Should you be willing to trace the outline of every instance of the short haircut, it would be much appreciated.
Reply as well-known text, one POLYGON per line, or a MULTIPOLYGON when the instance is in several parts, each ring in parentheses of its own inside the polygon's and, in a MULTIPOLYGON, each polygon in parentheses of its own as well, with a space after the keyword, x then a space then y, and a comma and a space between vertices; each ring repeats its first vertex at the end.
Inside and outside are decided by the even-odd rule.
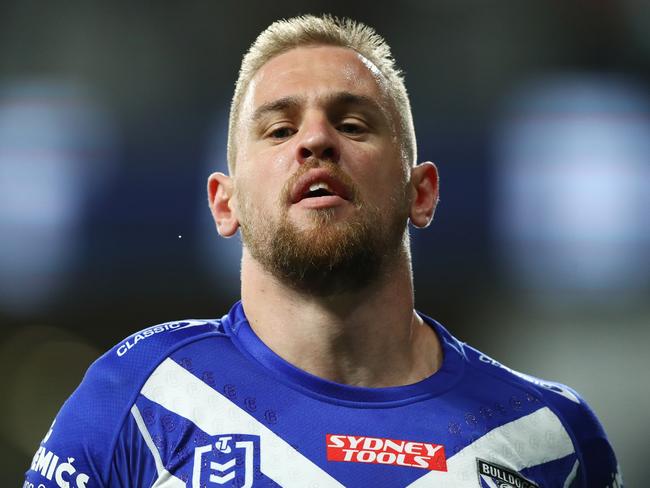
POLYGON ((403 162, 409 166, 416 162, 417 150, 413 120, 409 100, 402 73, 397 67, 389 46, 383 38, 367 25, 345 18, 341 19, 330 15, 317 16, 307 15, 274 22, 259 35, 243 58, 231 105, 229 123, 227 153, 229 171, 234 174, 236 154, 236 132, 238 127, 242 103, 252 79, 260 68, 271 59, 296 47, 323 45, 348 48, 354 50, 375 65, 387 80, 386 89, 398 119, 397 127, 403 162))

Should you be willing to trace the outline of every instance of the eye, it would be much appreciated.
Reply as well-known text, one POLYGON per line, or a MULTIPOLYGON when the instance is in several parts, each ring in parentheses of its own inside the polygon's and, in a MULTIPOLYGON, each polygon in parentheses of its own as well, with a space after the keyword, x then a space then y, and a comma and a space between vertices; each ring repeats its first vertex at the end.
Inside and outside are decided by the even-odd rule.
POLYGON ((288 126, 282 126, 275 128, 269 132, 269 137, 276 139, 284 139, 289 137, 295 133, 294 129, 288 126))
POLYGON ((347 121, 341 123, 337 126, 337 130, 345 134, 354 135, 359 135, 364 133, 368 130, 362 123, 358 122, 347 121))

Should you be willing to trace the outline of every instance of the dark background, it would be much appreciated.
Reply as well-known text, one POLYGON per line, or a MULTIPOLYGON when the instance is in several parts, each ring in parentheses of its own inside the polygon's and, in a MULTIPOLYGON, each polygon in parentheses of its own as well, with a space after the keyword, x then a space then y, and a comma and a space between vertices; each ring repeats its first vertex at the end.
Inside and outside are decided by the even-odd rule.
POLYGON ((218 239, 206 205, 205 182, 210 171, 225 168, 225 131, 229 104, 241 56, 258 33, 274 20, 302 13, 329 12, 367 22, 387 38, 403 71, 412 100, 421 159, 437 162, 441 175, 441 202, 431 228, 412 233, 417 308, 443 322, 454 334, 515 369, 570 384, 584 395, 600 417, 616 450, 628 486, 643 486, 650 473, 645 457, 649 429, 644 418, 650 407, 650 360, 646 351, 650 336, 650 223, 650 113, 649 107, 650 3, 639 1, 409 1, 395 2, 244 1, 232 2, 63 2, 3 1, 0 5, 0 325, 0 360, 5 398, 0 403, 0 474, 3 486, 17 486, 54 414, 96 357, 127 335, 151 324, 189 317, 213 317, 223 315, 238 295, 239 241, 218 239))

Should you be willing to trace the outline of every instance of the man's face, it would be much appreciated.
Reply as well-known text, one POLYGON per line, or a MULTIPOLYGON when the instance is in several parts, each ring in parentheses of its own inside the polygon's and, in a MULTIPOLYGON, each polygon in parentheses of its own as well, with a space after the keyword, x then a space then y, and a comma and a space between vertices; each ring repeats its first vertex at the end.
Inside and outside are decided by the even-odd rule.
POLYGON ((392 108, 384 85, 385 80, 374 66, 352 50, 338 47, 317 46, 296 48, 274 58, 264 65, 253 78, 243 102, 237 134, 237 158, 234 178, 235 198, 244 243, 251 255, 268 271, 291 285, 315 292, 331 293, 362 285, 372 279, 387 262, 405 249, 404 236, 409 209, 406 168, 402 160, 392 108))

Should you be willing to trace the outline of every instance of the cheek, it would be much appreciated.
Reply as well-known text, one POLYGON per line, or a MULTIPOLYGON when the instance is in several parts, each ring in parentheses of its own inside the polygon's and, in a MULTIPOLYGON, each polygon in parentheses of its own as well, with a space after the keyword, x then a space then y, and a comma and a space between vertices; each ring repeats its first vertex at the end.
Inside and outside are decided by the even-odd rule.
POLYGON ((258 191, 266 189, 272 189, 279 186, 281 188, 292 170, 292 165, 293 161, 291 151, 291 147, 287 144, 277 146, 258 148, 253 148, 254 156, 251 156, 249 151, 247 160, 242 158, 244 167, 241 176, 246 179, 248 187, 253 191, 258 191))
POLYGON ((246 154, 248 156, 247 160, 249 169, 257 172, 274 173, 272 172, 286 171, 294 161, 295 149, 295 142, 293 140, 275 145, 270 145, 262 140, 257 143, 252 143, 246 154))
POLYGON ((265 210, 269 208, 272 198, 269 194, 270 190, 268 186, 262 184, 258 181, 250 181, 248 180, 239 186, 238 202, 240 206, 245 206, 246 210, 257 209, 261 209, 265 210))
POLYGON ((252 136, 242 135, 242 140, 238 152, 236 166, 236 177, 241 200, 246 203, 249 207, 262 208, 274 206, 277 202, 286 181, 291 171, 293 148, 290 144, 284 144, 269 146, 265 142, 253 140, 252 136))
POLYGON ((239 205, 246 205, 250 208, 262 209, 266 212, 275 207, 284 184, 284 180, 277 170, 267 166, 259 165, 252 171, 243 172, 238 174, 238 197, 239 205))
POLYGON ((398 157, 393 156, 391 148, 375 148, 368 149, 358 149, 350 151, 348 161, 352 161, 348 170, 350 175, 356 183, 363 196, 370 201, 377 203, 383 202, 397 187, 403 184, 404 177, 402 167, 398 157))

